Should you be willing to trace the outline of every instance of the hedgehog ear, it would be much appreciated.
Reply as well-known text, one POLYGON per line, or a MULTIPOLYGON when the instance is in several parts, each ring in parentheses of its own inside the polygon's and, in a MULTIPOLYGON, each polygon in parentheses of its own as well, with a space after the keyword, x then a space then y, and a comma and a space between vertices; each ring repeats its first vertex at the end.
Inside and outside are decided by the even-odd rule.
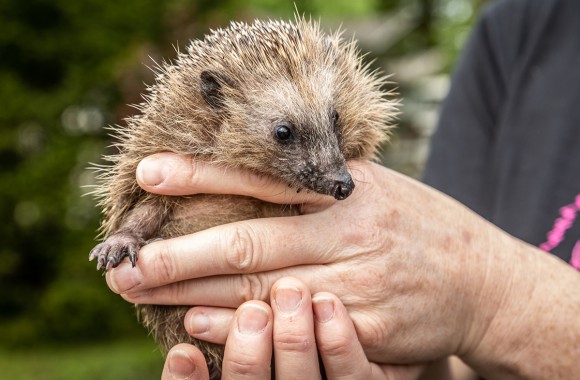
POLYGON ((231 83, 225 76, 218 72, 213 70, 205 70, 200 73, 201 87, 201 94, 204 100, 213 108, 219 109, 224 106, 224 101, 223 86, 231 83))

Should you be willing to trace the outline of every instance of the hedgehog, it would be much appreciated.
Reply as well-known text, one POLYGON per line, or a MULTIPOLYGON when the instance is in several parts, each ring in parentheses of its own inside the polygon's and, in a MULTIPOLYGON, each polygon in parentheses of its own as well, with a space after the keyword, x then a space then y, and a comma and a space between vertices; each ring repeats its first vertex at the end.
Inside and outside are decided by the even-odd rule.
MULTIPOLYGON (((199 194, 186 197, 154 195, 141 190, 135 179, 136 166, 145 157, 162 151, 186 155, 226 168, 240 168, 287 183, 289 191, 307 190, 345 200, 356 187, 346 162, 353 159, 377 160, 379 148, 388 138, 398 106, 393 89, 385 90, 389 78, 365 63, 354 39, 345 41, 341 32, 324 33, 317 22, 298 16, 293 21, 257 20, 252 23, 233 22, 226 28, 211 31, 202 39, 190 42, 185 52, 178 51, 175 60, 157 65, 155 83, 148 87, 142 103, 137 106, 140 114, 127 118, 125 126, 113 126, 118 153, 103 158, 109 163, 100 167, 99 180, 95 193, 103 210, 101 236, 104 240, 89 253, 89 260, 97 259, 97 269, 109 270, 128 258, 135 267, 140 248, 153 239, 166 239, 192 233, 225 223, 256 218, 297 215, 301 209, 294 205, 279 205, 241 196, 199 194)), ((138 316, 154 337, 164 354, 177 343, 189 342, 201 349, 208 361, 212 378, 220 378, 223 347, 190 338, 183 325, 184 316, 190 306, 137 305, 138 316)))

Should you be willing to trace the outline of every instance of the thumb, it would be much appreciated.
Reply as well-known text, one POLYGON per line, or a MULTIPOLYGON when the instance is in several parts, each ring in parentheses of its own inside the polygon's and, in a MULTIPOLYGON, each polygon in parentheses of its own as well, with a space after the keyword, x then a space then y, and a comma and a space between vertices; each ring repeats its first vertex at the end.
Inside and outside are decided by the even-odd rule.
POLYGON ((195 347, 189 344, 178 344, 171 349, 167 355, 161 378, 163 380, 194 379, 205 380, 209 380, 208 370, 204 355, 195 347))

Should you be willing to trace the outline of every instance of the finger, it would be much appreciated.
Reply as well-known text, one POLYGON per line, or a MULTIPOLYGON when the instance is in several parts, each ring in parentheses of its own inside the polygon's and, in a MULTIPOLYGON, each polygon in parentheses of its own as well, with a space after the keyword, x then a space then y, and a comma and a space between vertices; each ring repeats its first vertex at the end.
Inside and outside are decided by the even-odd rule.
POLYGON ((315 330, 318 350, 322 359, 326 373, 328 378, 383 378, 382 374, 377 366, 369 362, 358 339, 354 326, 344 306, 336 296, 330 293, 318 293, 312 298, 312 302, 315 319, 315 330))
POLYGON ((325 292, 319 292, 312 297, 312 302, 315 324, 315 333, 318 351, 323 362, 327 378, 332 379, 337 378, 403 380, 419 380, 425 365, 400 365, 378 364, 369 361, 365 354, 356 332, 354 325, 346 309, 340 299, 333 294, 325 292))
MULTIPOLYGON (((189 235, 151 243, 143 247, 139 253, 140 258, 134 269, 125 262, 106 273, 108 285, 116 293, 134 292, 188 279, 225 274, 261 272, 299 265, 333 262, 333 254, 343 250, 342 259, 347 251, 354 254, 355 250, 345 250, 344 246, 352 246, 353 237, 357 240, 361 234, 356 228, 345 229, 343 224, 337 223, 335 207, 343 207, 336 205, 324 212, 293 217, 279 217, 237 222, 212 228, 189 235)), ((341 203, 348 205, 350 198, 341 203)))
POLYGON ((265 302, 270 302, 270 290, 274 283, 281 278, 288 276, 292 276, 301 280, 313 291, 319 291, 325 289, 329 289, 338 294, 343 294, 349 290, 342 288, 343 281, 339 274, 346 269, 339 268, 343 263, 328 265, 306 266, 293 267, 275 271, 243 275, 215 276, 199 279, 189 280, 136 292, 120 293, 126 301, 137 304, 186 305, 201 305, 232 308, 236 308, 241 304, 249 300, 261 300, 265 302))
POLYGON ((314 325, 310 292, 304 284, 294 278, 286 277, 276 282, 271 291, 272 307, 274 315, 274 325, 273 340, 275 363, 275 373, 277 379, 297 378, 301 374, 309 374, 309 379, 320 379, 320 371, 314 333, 314 325))
POLYGON ((317 214, 298 217, 285 217, 244 221, 216 227, 189 235, 166 240, 156 241, 145 246, 140 250, 137 265, 133 268, 127 261, 106 273, 108 285, 116 293, 133 292, 189 279, 226 274, 253 273, 300 265, 330 262, 333 254, 342 240, 340 236, 334 238, 320 239, 321 235, 329 235, 326 218, 317 214))
POLYGON ((170 350, 167 356, 161 378, 163 380, 188 379, 198 379, 202 380, 209 379, 209 375, 207 365, 203 354, 194 346, 187 344, 178 344, 170 350))
POLYGON ((222 370, 222 379, 270 379, 271 375, 272 340, 272 315, 270 307, 265 303, 258 301, 249 301, 238 308, 232 323, 225 348, 222 370))
POLYGON ((152 193, 167 195, 187 195, 204 193, 215 194, 229 194, 250 196, 273 203, 290 204, 299 204, 307 202, 333 202, 332 198, 307 191, 297 191, 286 184, 276 181, 272 178, 255 174, 247 170, 242 170, 213 166, 203 161, 195 160, 190 156, 171 153, 160 153, 144 158, 137 167, 136 179, 140 186, 145 190, 152 193))
POLYGON ((188 333, 193 337, 202 340, 219 344, 225 344, 227 338, 231 323, 234 317, 235 309, 207 307, 192 307, 187 313, 185 317, 185 326, 188 333))

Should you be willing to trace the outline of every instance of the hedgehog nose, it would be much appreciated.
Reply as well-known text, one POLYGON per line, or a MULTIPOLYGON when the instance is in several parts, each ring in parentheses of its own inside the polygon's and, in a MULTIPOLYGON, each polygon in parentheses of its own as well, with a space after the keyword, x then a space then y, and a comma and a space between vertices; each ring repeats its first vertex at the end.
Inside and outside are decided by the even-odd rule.
POLYGON ((334 183, 333 191, 332 193, 335 199, 339 200, 343 200, 350 196, 355 186, 353 181, 349 174, 347 174, 340 180, 336 180, 334 183))

